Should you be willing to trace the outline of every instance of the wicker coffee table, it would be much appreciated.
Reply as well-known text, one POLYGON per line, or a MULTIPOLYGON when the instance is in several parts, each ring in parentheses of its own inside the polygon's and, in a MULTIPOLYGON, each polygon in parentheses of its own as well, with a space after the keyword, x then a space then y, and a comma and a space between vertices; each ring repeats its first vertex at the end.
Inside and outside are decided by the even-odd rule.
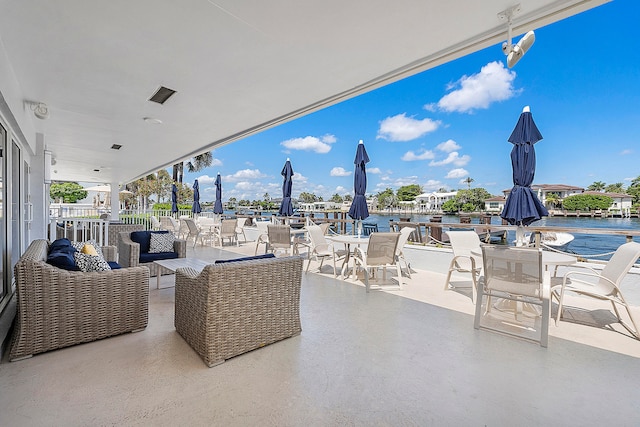
POLYGON ((195 270, 200 271, 206 266, 213 263, 213 261, 207 261, 195 258, 174 258, 176 259, 160 260, 152 262, 158 266, 157 283, 157 289, 160 289, 160 278, 163 271, 166 272, 175 273, 177 268, 191 268, 195 270))

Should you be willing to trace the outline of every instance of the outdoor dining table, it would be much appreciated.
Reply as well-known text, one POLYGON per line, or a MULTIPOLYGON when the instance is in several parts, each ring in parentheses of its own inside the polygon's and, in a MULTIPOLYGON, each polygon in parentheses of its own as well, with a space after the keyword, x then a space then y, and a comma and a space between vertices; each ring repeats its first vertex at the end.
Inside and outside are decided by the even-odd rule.
MULTIPOLYGON (((369 240, 369 236, 345 235, 331 235, 326 237, 334 242, 339 243, 343 243, 346 249, 346 253, 341 270, 341 273, 346 280, 347 275, 345 274, 345 270, 348 270, 348 264, 351 257, 351 249, 352 245, 355 247, 359 247, 363 245, 368 245, 369 240)), ((353 269, 355 275, 355 259, 353 269)))

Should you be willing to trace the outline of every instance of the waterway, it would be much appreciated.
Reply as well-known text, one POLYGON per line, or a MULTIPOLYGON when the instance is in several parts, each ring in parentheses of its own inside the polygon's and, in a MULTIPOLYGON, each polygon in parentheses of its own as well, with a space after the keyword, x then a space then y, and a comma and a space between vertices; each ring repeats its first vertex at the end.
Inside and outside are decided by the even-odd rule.
MULTIPOLYGON (((620 245, 626 243, 625 236, 594 234, 585 234, 573 232, 574 240, 567 246, 566 251, 585 256, 597 260, 608 260, 610 256, 620 245), (606 254, 597 258, 593 255, 606 254)), ((640 230, 640 218, 616 218, 568 217, 547 217, 536 222, 531 226, 552 226, 566 228, 591 228, 640 230)), ((362 222, 378 225, 378 231, 390 231, 389 221, 392 219, 398 221, 402 218, 409 217, 411 222, 429 222, 433 215, 404 213, 400 214, 396 213, 391 214, 377 213, 370 216, 362 222)), ((442 223, 456 224, 460 222, 457 215, 442 215, 442 223)), ((515 240, 515 232, 509 231, 507 235, 507 243, 512 245, 515 240)), ((491 216, 491 224, 502 225, 501 217, 497 216, 491 216)), ((479 217, 472 217, 472 224, 479 224, 479 217)), ((262 212, 263 216, 272 216, 272 212, 262 212)), ((351 225, 347 224, 347 232, 351 233, 351 225)), ((236 212, 228 212, 232 214, 236 212)))

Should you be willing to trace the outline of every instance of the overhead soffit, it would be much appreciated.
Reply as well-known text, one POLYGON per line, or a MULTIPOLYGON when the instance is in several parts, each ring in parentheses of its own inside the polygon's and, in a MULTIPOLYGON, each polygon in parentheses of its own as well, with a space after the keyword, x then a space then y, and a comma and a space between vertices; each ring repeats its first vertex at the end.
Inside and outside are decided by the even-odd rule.
MULTIPOLYGON (((183 159, 433 67, 485 47, 502 42, 506 37, 506 25, 497 18, 497 13, 514 4, 500 0, 470 1, 402 0, 391 3, 385 0, 305 2, 284 1, 254 2, 231 0, 180 2, 143 0, 139 1, 82 2, 37 0, 21 2, 1 1, 0 39, 26 99, 47 102, 52 116, 46 122, 34 119, 36 128, 45 135, 45 143, 56 159, 57 179, 102 182, 126 182, 183 159), (147 100, 160 85, 178 91, 163 106, 147 100), (143 121, 144 116, 162 120, 159 126, 143 121), (124 146, 119 151, 109 149, 114 143, 124 146)), ((596 6, 606 1, 521 1, 521 11, 514 20, 514 35, 539 27, 596 6)), ((496 48, 496 59, 503 59, 500 49, 496 48)))

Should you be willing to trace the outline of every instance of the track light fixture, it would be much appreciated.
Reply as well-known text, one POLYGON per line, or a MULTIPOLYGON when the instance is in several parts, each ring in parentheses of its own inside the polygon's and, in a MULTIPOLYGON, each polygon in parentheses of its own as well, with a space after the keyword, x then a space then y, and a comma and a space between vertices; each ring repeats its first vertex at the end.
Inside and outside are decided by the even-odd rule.
POLYGON ((502 49, 504 54, 507 55, 507 66, 511 68, 520 60, 533 44, 535 40, 535 35, 533 31, 527 32, 516 45, 512 45, 512 17, 520 11, 521 6, 519 4, 510 8, 509 8, 502 12, 498 13, 498 17, 503 20, 507 19, 508 37, 507 41, 502 44, 502 49))

